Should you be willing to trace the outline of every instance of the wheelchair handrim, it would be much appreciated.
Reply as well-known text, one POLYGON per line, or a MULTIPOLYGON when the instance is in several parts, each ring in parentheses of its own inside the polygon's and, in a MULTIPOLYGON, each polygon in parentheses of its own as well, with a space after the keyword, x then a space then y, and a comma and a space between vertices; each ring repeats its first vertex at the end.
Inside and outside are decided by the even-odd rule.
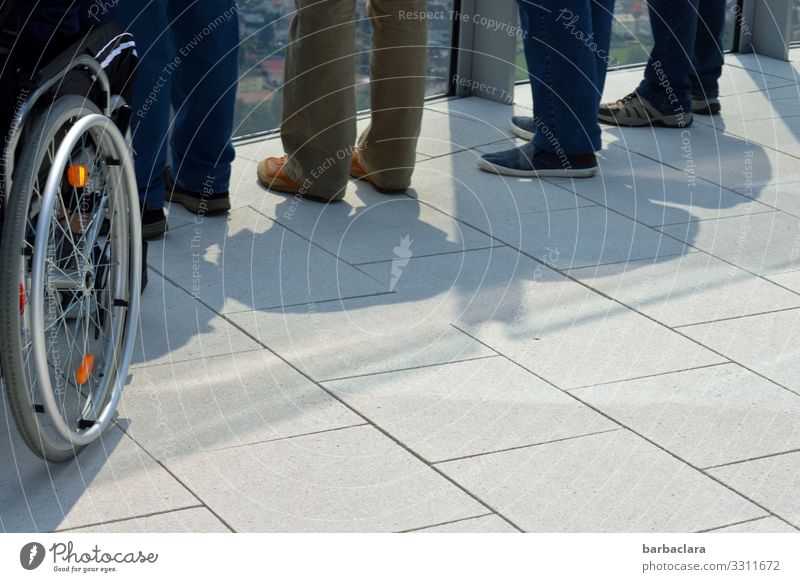
MULTIPOLYGON (((74 447, 91 443, 102 433, 111 421, 119 401, 132 356, 139 311, 139 293, 141 278, 141 254, 132 247, 125 257, 127 269, 116 269, 117 276, 126 280, 116 280, 115 289, 129 289, 126 312, 116 315, 124 318, 120 328, 122 342, 119 351, 108 360, 113 367, 113 376, 106 381, 103 395, 110 389, 110 397, 103 399, 104 405, 91 427, 81 431, 72 430, 59 413, 59 409, 51 384, 47 358, 43 354, 47 354, 44 317, 45 261, 34 261, 32 272, 31 307, 31 330, 32 350, 41 357, 34 357, 34 368, 38 377, 39 395, 42 399, 45 411, 56 433, 74 447)), ((100 129, 101 135, 116 159, 121 160, 130 154, 124 139, 114 124, 107 118, 98 114, 91 114, 78 120, 66 134, 55 155, 53 165, 44 189, 42 207, 37 224, 37 233, 49 232, 59 188, 60 179, 69 161, 71 153, 81 137, 88 131, 100 129)), ((137 208, 138 202, 132 164, 123 162, 120 166, 126 187, 128 209, 137 208)), ((127 216, 129 241, 140 240, 140 226, 137 217, 127 216)), ((34 257, 45 257, 49 236, 37 236, 34 245, 34 257)))

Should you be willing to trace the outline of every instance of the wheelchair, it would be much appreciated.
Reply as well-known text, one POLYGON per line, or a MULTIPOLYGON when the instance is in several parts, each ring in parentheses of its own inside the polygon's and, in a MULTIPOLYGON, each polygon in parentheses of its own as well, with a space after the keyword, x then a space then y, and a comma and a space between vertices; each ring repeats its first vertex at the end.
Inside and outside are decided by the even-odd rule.
POLYGON ((107 75, 109 59, 133 45, 119 32, 103 25, 20 84, 2 161, 2 217, 0 237, 0 376, 11 413, 26 444, 47 462, 67 461, 99 437, 112 422, 127 376, 137 333, 143 270, 139 201, 128 134, 131 111, 107 75))

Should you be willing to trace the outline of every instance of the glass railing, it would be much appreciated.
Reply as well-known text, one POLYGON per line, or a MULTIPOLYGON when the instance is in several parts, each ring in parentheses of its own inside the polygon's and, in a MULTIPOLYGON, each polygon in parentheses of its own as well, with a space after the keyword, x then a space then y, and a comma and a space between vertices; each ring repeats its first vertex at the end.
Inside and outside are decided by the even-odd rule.
MULTIPOLYGON (((646 0, 617 0, 612 30, 610 53, 613 63, 617 66, 629 66, 645 63, 653 44, 653 40, 650 23, 650 19, 646 0)), ((727 51, 733 50, 738 0, 727 0, 726 25, 722 41, 723 49, 727 51)), ((521 37, 518 42, 516 66, 516 74, 518 82, 527 80, 527 70, 521 37)))

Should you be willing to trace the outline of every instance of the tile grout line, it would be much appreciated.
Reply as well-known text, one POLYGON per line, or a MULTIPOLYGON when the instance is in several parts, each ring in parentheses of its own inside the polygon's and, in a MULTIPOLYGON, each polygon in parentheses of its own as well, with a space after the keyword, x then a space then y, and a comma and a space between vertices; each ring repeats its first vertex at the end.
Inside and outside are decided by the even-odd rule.
MULTIPOLYGON (((274 311, 312 305, 332 303, 357 299, 390 296, 395 294, 395 292, 378 292, 367 294, 350 296, 319 300, 311 300, 301 303, 264 307, 255 307, 234 311, 227 311, 223 314, 202 300, 202 304, 218 316, 223 317, 227 315, 236 315, 247 313, 266 311, 274 311)), ((178 282, 164 272, 160 271, 155 266, 149 265, 149 269, 177 288, 186 293, 190 293, 191 298, 200 301, 200 297, 192 294, 178 282)), ((361 273, 366 275, 372 280, 380 283, 378 280, 359 269, 353 265, 349 265, 361 273)))
MULTIPOLYGON (((235 352, 227 352, 214 355, 201 355, 192 358, 167 361, 159 363, 153 363, 146 361, 138 363, 132 363, 129 369, 131 372, 138 371, 149 370, 163 366, 173 366, 196 362, 200 360, 206 361, 207 360, 222 357, 228 357, 242 354, 247 354, 262 351, 262 347, 259 346, 235 352)), ((215 311, 215 315, 219 315, 215 311)))
POLYGON ((586 385, 564 389, 567 392, 592 388, 611 386, 622 383, 653 378, 711 368, 732 365, 736 364, 731 361, 722 362, 697 366, 672 371, 662 372, 627 378, 612 381, 586 385))
POLYGON ((276 438, 250 442, 214 448, 210 448, 205 451, 210 454, 215 452, 224 451, 245 447, 291 440, 300 438, 325 434, 344 430, 354 428, 369 426, 368 423, 360 423, 356 424, 309 432, 307 433, 294 434, 276 438))
POLYGON ((444 362, 426 364, 405 368, 400 368, 377 372, 373 372, 357 375, 327 379, 320 379, 319 383, 329 383, 347 380, 365 378, 396 373, 406 372, 457 364, 472 362, 501 357, 496 351, 493 355, 481 356, 444 362))
MULTIPOLYGON (((701 530, 694 533, 712 533, 716 531, 730 527, 751 523, 764 520, 770 518, 770 516, 763 516, 745 520, 744 520, 718 527, 701 530)), ((792 525, 793 529, 797 529, 797 528, 792 525)))
POLYGON ((705 218, 699 218, 692 220, 654 225, 657 229, 674 226, 688 225, 697 224, 714 221, 722 219, 732 219, 781 212, 786 212, 770 206, 757 200, 740 194, 739 195, 752 202, 756 202, 767 207, 767 210, 759 210, 745 213, 722 216, 718 216, 705 218))
MULTIPOLYGON (((557 389, 593 411, 611 421, 677 460, 681 463, 700 474, 705 476, 723 487, 749 502, 763 511, 785 523, 794 527, 790 522, 775 513, 763 505, 712 475, 699 468, 647 437, 589 403, 581 399, 574 394, 561 388, 556 384, 506 355, 502 354, 508 361, 557 389)), ((492 348, 488 344, 462 330, 461 331, 478 342, 486 346, 492 348)))
POLYGON ((405 530, 402 530, 396 533, 414 533, 431 529, 437 527, 459 523, 491 516, 497 515, 493 513, 485 513, 483 514, 452 520, 434 524, 405 530))
MULTIPOLYGON (((441 257, 456 254, 464 254, 473 252, 504 248, 508 245, 504 244, 492 245, 483 247, 450 251, 420 255, 414 255, 411 260, 417 259, 441 257)), ((382 260, 371 261, 360 263, 355 263, 351 266, 357 267, 390 263, 397 259, 380 259, 382 260)))
POLYGON ((745 459, 723 463, 703 468, 702 471, 707 471, 734 466, 740 464, 777 457, 787 455, 794 454, 800 452, 800 448, 793 449, 761 455, 745 459))
POLYGON ((73 527, 53 530, 53 533, 75 532, 75 531, 88 528, 119 523, 163 515, 166 515, 192 509, 199 509, 203 508, 207 509, 205 505, 199 504, 166 510, 153 512, 129 517, 114 519, 73 527))
POLYGON ((552 444, 576 440, 584 438, 619 431, 623 429, 620 427, 610 429, 588 433, 561 438, 552 440, 521 445, 496 450, 455 457, 433 462, 436 465, 488 456, 498 454, 525 449, 530 449, 552 444))
POLYGON ((698 326, 709 325, 725 322, 734 321, 741 319, 745 319, 749 318, 800 310, 800 305, 796 305, 798 306, 777 309, 748 314, 738 315, 711 320, 679 325, 671 327, 673 330, 682 329, 698 326))

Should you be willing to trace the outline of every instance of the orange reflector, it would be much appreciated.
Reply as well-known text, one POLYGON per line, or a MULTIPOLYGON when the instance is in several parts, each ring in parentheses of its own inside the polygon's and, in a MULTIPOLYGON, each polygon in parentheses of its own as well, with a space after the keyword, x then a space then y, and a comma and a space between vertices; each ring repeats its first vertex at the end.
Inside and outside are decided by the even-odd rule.
POLYGON ((24 314, 25 302, 25 291, 24 286, 21 282, 19 285, 19 300, 20 314, 24 314))
POLYGON ((94 358, 92 354, 87 354, 83 359, 83 361, 76 374, 76 380, 79 385, 85 385, 89 380, 90 376, 92 372, 94 362, 94 358))
POLYGON ((82 164, 74 164, 67 169, 67 178, 70 185, 77 188, 84 188, 88 182, 89 176, 88 168, 82 164))

